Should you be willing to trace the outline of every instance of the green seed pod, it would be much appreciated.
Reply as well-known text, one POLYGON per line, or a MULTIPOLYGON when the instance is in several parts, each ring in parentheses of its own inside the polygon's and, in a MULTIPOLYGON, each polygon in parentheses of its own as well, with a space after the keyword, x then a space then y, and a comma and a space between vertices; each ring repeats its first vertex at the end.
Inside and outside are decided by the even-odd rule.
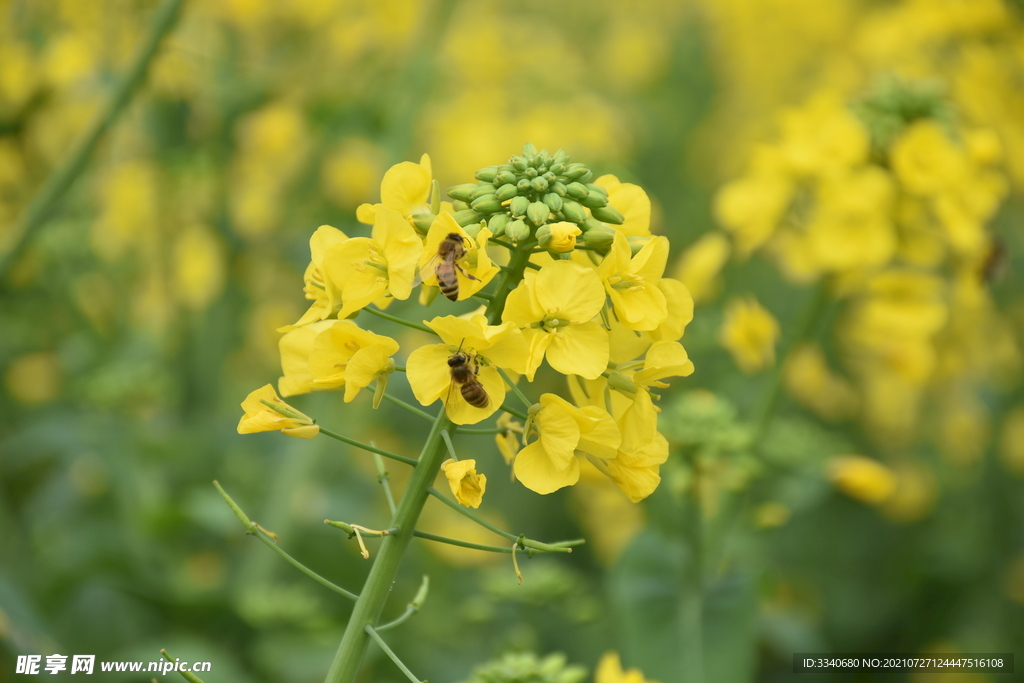
POLYGON ((613 243, 616 231, 614 229, 595 221, 598 226, 586 228, 584 233, 579 239, 587 246, 597 249, 602 253, 607 253, 613 243))
POLYGON ((567 220, 578 223, 583 221, 588 217, 580 204, 572 200, 564 199, 561 211, 567 220))
POLYGON ((594 208, 607 206, 609 200, 601 194, 590 191, 586 197, 580 199, 580 203, 589 208, 594 208))
POLYGON ((512 216, 520 217, 525 215, 530 203, 526 197, 518 196, 511 200, 509 207, 512 216))
POLYGON ((494 180, 498 181, 502 184, 516 184, 517 180, 516 176, 513 172, 509 171, 500 171, 494 180))
POLYGON ((485 182, 491 182, 498 173, 498 169, 492 166, 483 168, 476 171, 475 176, 477 179, 485 182))
POLYGON ((532 143, 528 142, 523 147, 522 155, 525 157, 529 157, 536 156, 538 152, 537 148, 532 143))
POLYGON ((464 201, 458 200, 453 200, 453 208, 456 212, 466 210, 469 208, 468 203, 464 201))
POLYGON ((509 222, 505 228, 505 235, 509 237, 513 244, 517 244, 519 242, 528 238, 530 234, 530 230, 523 220, 514 220, 509 222))
POLYGON ((417 232, 422 235, 426 234, 436 216, 432 213, 426 212, 428 213, 418 213, 412 215, 412 223, 417 232))
POLYGON ((531 185, 534 190, 538 192, 542 192, 546 190, 548 186, 548 181, 543 177, 538 177, 531 180, 531 185))
POLYGON ((528 167, 528 163, 526 159, 522 157, 513 157, 510 161, 511 164, 516 171, 521 172, 525 171, 528 167))
POLYGON ((500 236, 504 234, 507 226, 512 219, 506 213, 495 213, 490 219, 487 226, 495 237, 500 236))
POLYGON ((478 185, 470 195, 469 200, 471 204, 475 200, 481 197, 495 194, 496 188, 491 184, 486 184, 482 185, 478 185))
POLYGON ((578 162, 567 164, 564 174, 571 180, 577 180, 589 171, 586 165, 578 162))
POLYGON ((526 178, 523 178, 518 181, 517 186, 518 193, 525 194, 531 191, 532 187, 530 179, 526 178))
POLYGON ((559 181, 555 181, 551 186, 552 191, 562 197, 564 197, 567 193, 567 186, 559 181))
POLYGON ((518 192, 517 187, 511 184, 505 184, 498 188, 494 196, 500 201, 505 201, 517 196, 518 192))
POLYGON ((553 156, 553 162, 564 165, 568 164, 570 161, 570 157, 568 153, 561 149, 559 149, 553 156))
POLYGON ((545 194, 543 198, 544 203, 548 205, 552 211, 560 211, 562 206, 562 198, 558 194, 551 192, 552 193, 545 194))
POLYGON ((458 185, 448 188, 447 192, 449 197, 456 200, 467 202, 472 200, 471 194, 477 189, 478 185, 473 183, 467 183, 458 185))
POLYGON ((565 168, 564 164, 556 162, 549 167, 549 172, 555 175, 557 175, 563 172, 565 168))
POLYGON ((471 208, 479 214, 486 215, 500 211, 503 209, 501 202, 493 195, 485 195, 474 200, 471 204, 471 208))
POLYGON ((580 228, 586 233, 592 230, 604 228, 603 224, 599 221, 592 217, 589 217, 580 224, 580 228))
POLYGON ((481 216, 471 209, 457 211, 453 216, 454 220, 461 226, 464 227, 473 223, 481 221, 481 216))
POLYGON ((623 223, 625 217, 616 209, 610 205, 608 206, 598 207, 591 210, 593 217, 602 222, 619 225, 623 223))
POLYGON ((586 197, 589 195, 589 191, 583 184, 576 182, 571 182, 566 187, 568 195, 576 199, 581 199, 586 197))
POLYGON ((535 225, 540 226, 546 222, 550 215, 550 207, 546 204, 542 202, 534 202, 529 205, 526 214, 528 220, 535 225))

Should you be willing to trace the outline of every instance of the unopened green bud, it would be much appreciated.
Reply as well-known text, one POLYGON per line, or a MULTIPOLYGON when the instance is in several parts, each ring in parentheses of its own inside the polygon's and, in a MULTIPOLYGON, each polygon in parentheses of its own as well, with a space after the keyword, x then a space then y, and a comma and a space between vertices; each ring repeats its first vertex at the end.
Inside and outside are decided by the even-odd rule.
POLYGON ((526 197, 522 196, 517 196, 510 201, 509 208, 512 216, 516 216, 520 217, 525 215, 530 203, 526 197))
POLYGON ((501 164, 496 167, 498 172, 514 172, 514 167, 510 164, 501 164))
POLYGON ((592 230, 597 229, 604 227, 601 222, 592 217, 587 217, 580 225, 581 229, 585 232, 592 230))
POLYGON ((475 200, 481 197, 495 194, 496 188, 491 184, 482 184, 484 185, 479 185, 471 192, 469 200, 471 204, 475 200))
POLYGON ((544 224, 550 216, 550 207, 546 204, 542 202, 532 202, 527 209, 526 216, 531 223, 538 226, 544 224))
POLYGON ((517 181, 517 177, 513 172, 509 171, 502 171, 496 176, 495 180, 503 184, 512 184, 514 185, 517 181))
POLYGON ((484 221, 480 221, 475 223, 471 223, 463 227, 465 231, 471 238, 476 239, 480 231, 484 226, 484 221))
POLYGON ((581 205, 575 201, 564 199, 561 211, 567 220, 577 223, 581 222, 587 218, 587 216, 581 205))
MULTIPOLYGON (((595 221, 598 226, 586 228, 584 233, 581 237, 581 241, 587 246, 596 249, 602 253, 606 253, 613 243, 616 231, 614 229, 595 221)), ((595 219, 588 219, 590 221, 595 219)))
POLYGON ((449 197, 453 199, 468 202, 472 199, 471 194, 477 189, 478 185, 474 183, 467 183, 458 185, 448 188, 447 192, 449 197))
POLYGON ((469 206, 467 202, 459 200, 453 200, 453 208, 456 212, 465 210, 469 208, 469 206))
POLYGON ((549 167, 549 170, 552 174, 557 175, 563 172, 565 168, 564 164, 556 162, 549 167))
POLYGON ((562 206, 562 198, 558 194, 551 192, 552 193, 545 194, 543 198, 544 203, 548 205, 552 211, 560 211, 562 206))
POLYGON ((571 182, 566 186, 567 194, 576 199, 581 199, 589 195, 589 191, 586 186, 578 182, 571 182))
POLYGON ((596 192, 607 198, 608 194, 607 190, 602 186, 595 183, 586 183, 586 187, 592 192, 596 192))
POLYGON ((525 157, 531 157, 537 155, 538 151, 536 147, 532 143, 528 142, 524 145, 522 155, 525 157))
POLYGON ((598 207, 591 210, 594 218, 605 223, 610 223, 618 225, 622 224, 624 221, 624 216, 616 209, 610 205, 608 206, 598 207))
POLYGON ((596 192, 590 191, 586 197, 580 199, 580 203, 589 208, 594 208, 607 206, 608 200, 606 197, 596 192))
POLYGON ((551 225, 549 224, 544 224, 537 229, 535 236, 540 247, 546 249, 550 246, 552 236, 551 225))
POLYGON ((505 201, 517 196, 518 192, 517 187, 512 184, 505 184, 498 188, 494 196, 500 201, 505 201))
POLYGON ((548 186, 548 181, 543 177, 538 177, 531 180, 531 185, 534 190, 538 192, 542 192, 546 190, 548 186))
POLYGON ((485 215, 497 212, 502 210, 502 203, 492 194, 479 197, 471 203, 471 208, 479 214, 485 215))
POLYGON ((517 189, 519 193, 525 194, 531 191, 532 187, 530 179, 526 178, 523 178, 518 181, 517 185, 517 189))
POLYGON ((522 172, 526 170, 528 166, 528 163, 526 159, 522 157, 513 157, 510 161, 511 164, 516 171, 522 172))
POLYGON ((511 219, 506 213, 495 213, 490 219, 487 226, 495 237, 503 235, 507 226, 511 219))
POLYGON ((530 230, 523 220, 513 220, 506 225, 505 232, 514 245, 530 236, 530 230))
POLYGON ((631 250, 632 255, 636 255, 640 250, 650 242, 651 237, 645 236, 630 236, 626 238, 631 250))
POLYGON ((415 229, 422 235, 426 234, 436 216, 431 213, 418 213, 412 215, 412 222, 415 229))
POLYGON ((564 175, 571 180, 576 180, 588 172, 587 165, 577 162, 568 164, 565 170, 564 175))
POLYGON ((556 175, 550 171, 546 171, 542 177, 547 181, 549 185, 556 181, 556 175))
POLYGON ((471 209, 467 209, 456 212, 453 216, 454 220, 461 226, 464 227, 473 223, 478 222, 481 218, 481 216, 471 209))
POLYGON ((523 173, 529 178, 535 178, 538 174, 537 169, 533 167, 528 167, 523 173))
POLYGON ((552 156, 554 163, 562 164, 564 165, 570 163, 570 157, 568 153, 561 149, 560 149, 552 156))
POLYGON ((549 164, 551 160, 551 155, 546 149, 542 149, 538 154, 538 158, 540 165, 544 166, 549 164))
POLYGON ((567 193, 567 189, 566 185, 559 181, 555 181, 551 186, 552 191, 560 196, 564 197, 567 193))
POLYGON ((498 170, 496 167, 491 166, 480 169, 476 171, 475 176, 477 179, 485 182, 491 182, 497 174, 498 170))
POLYGON ((579 182, 584 183, 588 183, 595 177, 592 171, 588 169, 581 175, 575 179, 579 182))

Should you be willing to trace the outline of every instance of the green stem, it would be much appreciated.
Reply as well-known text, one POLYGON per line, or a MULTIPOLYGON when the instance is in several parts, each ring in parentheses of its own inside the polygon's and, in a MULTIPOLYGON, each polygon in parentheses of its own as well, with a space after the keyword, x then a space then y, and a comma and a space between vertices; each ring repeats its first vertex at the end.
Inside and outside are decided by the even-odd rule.
POLYGON ((384 398, 392 403, 401 407, 410 412, 431 422, 435 420, 436 417, 402 400, 387 393, 384 393, 384 398))
POLYGON ((487 435, 502 434, 508 430, 501 428, 485 429, 478 429, 458 427, 455 432, 459 434, 476 435, 487 435))
POLYGON ((414 536, 428 540, 451 545, 461 547, 490 552, 503 553, 511 553, 511 547, 504 547, 485 545, 449 538, 418 530, 414 530, 414 536))
POLYGON ((420 681, 404 664, 390 648, 371 625, 367 624, 365 627, 365 631, 377 644, 406 676, 414 683, 427 683, 424 681, 420 681))
POLYGON ((508 375, 505 370, 499 367, 498 371, 506 383, 521 401, 527 409, 531 408, 533 404, 521 391, 508 375))
POLYGON ((701 503, 701 475, 699 462, 695 456, 691 461, 694 473, 692 483, 693 495, 685 499, 684 512, 687 524, 687 532, 692 553, 690 565, 684 569, 680 611, 682 631, 682 641, 680 645, 681 666, 689 673, 693 683, 704 683, 703 610, 703 523, 701 503))
POLYGON ((447 429, 441 431, 442 440, 443 439, 451 459, 458 461, 458 458, 450 435, 447 429))
POLYGON ((367 648, 373 625, 377 622, 389 594, 403 556, 412 537, 415 526, 446 453, 441 431, 453 426, 445 412, 441 410, 436 419, 407 485, 390 526, 399 528, 397 533, 384 537, 363 588, 354 608, 335 657, 324 683, 354 683, 367 648))
POLYGON ((518 410, 511 407, 506 404, 503 404, 500 409, 520 419, 525 420, 527 419, 527 415, 521 411, 518 410))
POLYGON ((427 597, 429 586, 429 576, 424 575, 419 589, 413 599, 407 606, 405 612, 397 618, 385 624, 374 628, 378 633, 395 628, 406 621, 419 611, 427 597))
POLYGON ((767 390, 761 402, 758 410, 753 433, 752 442, 756 448, 766 434, 782 394, 785 362, 794 349, 812 334, 817 323, 827 307, 828 299, 828 288, 826 280, 821 280, 801 313, 793 332, 777 362, 771 371, 767 390))
POLYGON ((397 510, 389 484, 389 476, 382 458, 379 454, 373 452, 373 455, 378 473, 378 481, 382 486, 387 502, 390 511, 393 516, 397 510))
MULTIPOLYGON (((190 672, 182 671, 177 671, 183 678, 191 683, 204 683, 202 680, 190 672)), ((169 654, 166 649, 161 649, 160 653, 165 660, 169 662, 176 662, 176 659, 169 654)))
POLYGON ((115 88, 105 106, 82 134, 63 165, 49 176, 13 225, 9 227, 0 249, 0 280, 4 276, 21 254, 35 232, 45 223, 54 207, 86 167, 93 152, 107 131, 111 129, 130 101, 137 88, 145 79, 148 69, 162 42, 176 23, 183 0, 165 0, 155 12, 148 34, 135 53, 129 68, 115 88))
POLYGON ((512 541, 517 541, 518 537, 495 526, 484 520, 449 498, 432 486, 428 489, 428 493, 446 505, 473 521, 496 534, 512 541))
POLYGON ((342 435, 320 427, 320 432, 330 437, 356 447, 415 467, 418 462, 417 460, 381 449, 371 445, 363 443, 342 435))
POLYGON ((362 309, 374 315, 393 322, 431 334, 437 335, 435 331, 424 325, 412 322, 370 307, 362 309))
POLYGON ((491 301, 486 310, 486 315, 490 325, 499 325, 508 294, 514 289, 523 278, 523 274, 529 261, 534 242, 521 244, 513 250, 507 269, 502 271, 491 301))

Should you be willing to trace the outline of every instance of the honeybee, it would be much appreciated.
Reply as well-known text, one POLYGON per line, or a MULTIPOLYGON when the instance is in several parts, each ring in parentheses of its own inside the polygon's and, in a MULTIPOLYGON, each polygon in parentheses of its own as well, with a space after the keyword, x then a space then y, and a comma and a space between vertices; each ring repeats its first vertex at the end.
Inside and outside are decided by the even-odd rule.
POLYGON ((479 363, 467 353, 462 352, 460 344, 459 350, 448 358, 448 362, 452 382, 449 395, 456 385, 460 386, 461 394, 469 405, 479 408, 487 408, 490 402, 484 387, 477 378, 479 371, 479 363))
POLYGON ((464 245, 464 238, 458 233, 451 231, 440 243, 436 253, 421 269, 414 286, 433 275, 435 276, 440 290, 450 301, 457 301, 459 294, 459 283, 456 268, 465 278, 480 281, 470 273, 457 262, 468 253, 464 245))

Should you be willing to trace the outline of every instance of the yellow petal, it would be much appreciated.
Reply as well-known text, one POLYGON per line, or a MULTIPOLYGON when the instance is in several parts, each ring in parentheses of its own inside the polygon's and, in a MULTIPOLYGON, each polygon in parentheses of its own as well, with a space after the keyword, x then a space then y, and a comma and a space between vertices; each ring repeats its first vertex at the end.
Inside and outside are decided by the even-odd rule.
POLYGON ((374 204, 364 203, 357 207, 356 213, 357 221, 364 224, 373 225, 375 222, 376 213, 381 204, 374 204))
POLYGON ((436 344, 418 348, 410 354, 406 364, 406 375, 415 397, 422 405, 427 406, 446 396, 450 385, 450 370, 447 362, 451 353, 446 344, 436 344))
POLYGON ((595 271, 570 261, 556 261, 540 269, 531 284, 534 289, 537 303, 547 316, 554 316, 574 322, 586 322, 596 316, 604 304, 605 292, 600 279, 595 271))
POLYGON ((402 216, 407 217, 414 213, 421 212, 428 202, 431 183, 431 173, 429 168, 413 162, 402 162, 392 167, 386 172, 381 185, 381 199, 383 205, 399 212, 402 216))
POLYGON ((386 346, 379 344, 375 344, 359 350, 352 357, 345 370, 345 402, 351 402, 362 388, 369 386, 381 374, 386 372, 389 365, 390 355, 386 346))
POLYGON ((291 396, 309 392, 313 390, 313 377, 309 369, 309 358, 311 354, 316 336, 322 331, 330 327, 336 321, 321 321, 297 328, 285 334, 279 341, 279 349, 284 376, 279 379, 279 388, 282 396, 291 396))
POLYGON ((607 369, 609 354, 609 346, 608 333, 596 322, 592 321, 561 328, 547 336, 553 337, 547 350, 547 359, 552 368, 561 373, 579 375, 587 379, 594 379, 607 369))
POLYGON ((442 464, 442 470, 449 483, 450 488, 459 503, 465 506, 475 508, 479 507, 486 489, 486 476, 476 472, 476 461, 472 459, 457 461, 453 459, 449 459, 442 464))
POLYGON ((622 438, 621 450, 627 453, 635 452, 644 448, 656 438, 657 430, 657 414, 648 391, 638 390, 635 395, 633 402, 623 413, 618 422, 622 438))
POLYGON ((622 225, 614 226, 616 230, 621 232, 627 236, 650 236, 651 202, 645 191, 637 185, 619 182, 615 176, 606 175, 598 178, 596 183, 608 190, 608 203, 624 215, 624 221, 622 225))
POLYGON ((544 495, 551 493, 561 488, 575 484, 579 478, 579 461, 574 455, 569 462, 560 468, 556 462, 545 450, 541 441, 536 441, 523 448, 516 457, 514 465, 515 476, 524 486, 537 493, 544 495))
POLYGON ((694 300, 686 286, 680 281, 669 278, 663 278, 658 285, 666 299, 668 314, 662 324, 656 329, 651 332, 651 338, 655 341, 674 341, 683 336, 686 326, 693 320, 694 300))
POLYGON ((413 279, 417 270, 417 265, 422 249, 422 243, 412 227, 398 212, 383 206, 377 213, 377 220, 374 225, 373 234, 374 239, 382 248, 387 261, 388 289, 393 297, 400 300, 406 300, 411 293, 413 279))

